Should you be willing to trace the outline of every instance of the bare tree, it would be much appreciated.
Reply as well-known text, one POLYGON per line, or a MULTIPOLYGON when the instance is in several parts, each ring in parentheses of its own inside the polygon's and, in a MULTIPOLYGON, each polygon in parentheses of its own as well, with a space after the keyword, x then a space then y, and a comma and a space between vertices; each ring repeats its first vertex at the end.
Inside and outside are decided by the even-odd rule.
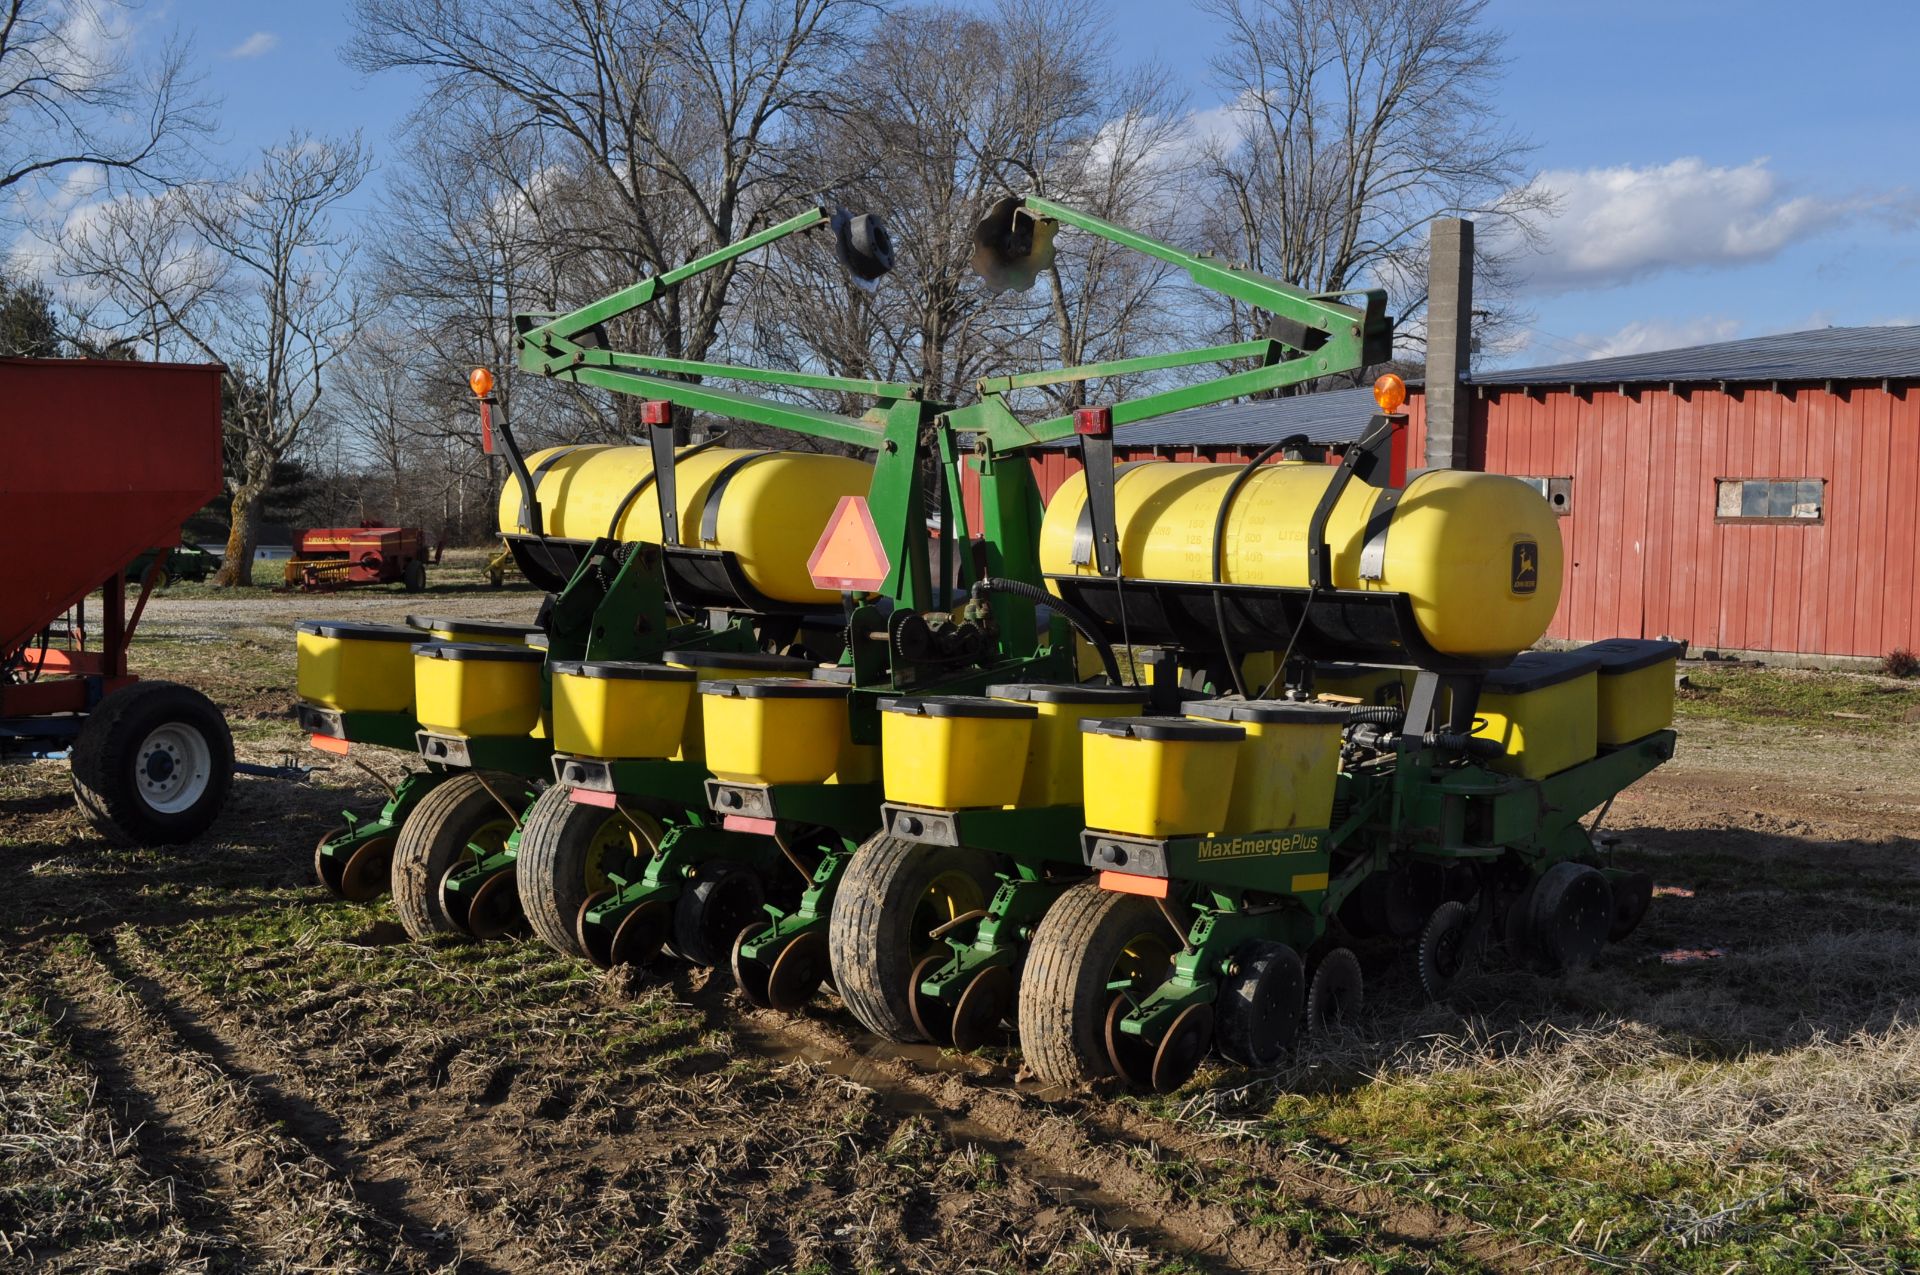
POLYGON ((184 45, 169 43, 153 58, 141 63, 131 57, 125 27, 133 5, 107 0, 5 0, 0 3, 0 192, 81 167, 145 182, 164 183, 174 178, 174 165, 211 126, 209 105, 202 97, 184 45))
POLYGON ((263 153, 256 168, 231 182, 112 200, 66 240, 63 271, 90 300, 90 325, 132 333, 160 355, 175 350, 225 363, 229 370, 227 424, 231 526, 220 583, 249 585, 259 512, 277 464, 291 452, 316 417, 329 367, 350 344, 367 318, 367 306, 349 268, 353 249, 332 225, 333 209, 359 187, 370 159, 359 138, 328 140, 297 133, 263 153))
MULTIPOLYGON (((859 0, 581 0, 538 6, 510 0, 358 0, 350 60, 365 71, 411 70, 427 76, 430 90, 421 111, 439 111, 474 93, 493 94, 510 108, 507 129, 540 133, 552 181, 566 181, 568 205, 585 216, 553 224, 568 253, 596 257, 604 291, 670 269, 698 253, 757 232, 797 200, 799 179, 780 153, 780 139, 808 111, 827 109, 854 32, 872 8, 859 0)), ((646 330, 617 334, 622 341, 672 356, 703 357, 718 337, 735 271, 728 266, 702 275, 631 321, 646 330)))
MULTIPOLYGON (((850 293, 825 244, 755 278, 754 304, 742 317, 740 340, 768 361, 821 364, 840 372, 916 383, 932 400, 967 401, 977 378, 1046 362, 1077 362, 1139 352, 1162 338, 1147 298, 1163 274, 1158 264, 1087 236, 1063 236, 1058 267, 1033 293, 992 295, 971 272, 974 227, 995 200, 1008 193, 1041 193, 1153 230, 1174 203, 1175 168, 1155 161, 1177 124, 1179 104, 1145 74, 1116 74, 1096 10, 1058 0, 1004 0, 988 14, 948 6, 898 10, 860 53, 842 112, 815 118, 809 158, 827 188, 842 173, 841 196, 849 206, 883 212, 893 232, 897 267, 870 294, 850 293)), ((1070 385, 1052 393, 1068 403, 1083 390, 1070 385)))
MULTIPOLYGON (((1215 189, 1211 235, 1215 250, 1298 286, 1331 294, 1373 282, 1389 286, 1403 321, 1424 309, 1425 226, 1436 215, 1470 216, 1491 224, 1481 243, 1526 244, 1551 199, 1525 180, 1530 144, 1487 107, 1502 66, 1503 36, 1482 24, 1486 0, 1205 0, 1227 27, 1227 45, 1212 63, 1217 84, 1230 94, 1228 132, 1207 146, 1205 162, 1215 189)), ((1481 292, 1498 292, 1503 258, 1490 254, 1481 260, 1481 292)), ((1227 325, 1242 335, 1258 331, 1268 317, 1234 310, 1227 325)))

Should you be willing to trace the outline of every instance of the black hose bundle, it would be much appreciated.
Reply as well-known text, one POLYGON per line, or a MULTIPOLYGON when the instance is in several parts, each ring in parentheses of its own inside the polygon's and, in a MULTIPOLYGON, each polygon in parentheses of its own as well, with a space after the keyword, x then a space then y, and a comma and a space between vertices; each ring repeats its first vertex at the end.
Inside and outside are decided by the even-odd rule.
POLYGON ((1118 664, 1110 645, 1100 633, 1095 623, 1076 607, 1039 586, 1008 578, 990 577, 976 581, 971 592, 977 601, 986 592, 997 592, 1027 599, 1054 609, 1095 648, 1110 681, 1115 687, 1123 684, 1118 664))

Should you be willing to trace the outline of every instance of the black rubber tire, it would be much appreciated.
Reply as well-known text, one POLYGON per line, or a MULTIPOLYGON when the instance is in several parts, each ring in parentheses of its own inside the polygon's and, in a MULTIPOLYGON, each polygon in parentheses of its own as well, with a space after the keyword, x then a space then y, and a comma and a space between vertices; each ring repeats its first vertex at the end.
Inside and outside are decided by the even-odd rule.
POLYGON ((1534 967, 1544 973, 1558 973, 1583 967, 1592 961, 1605 945, 1613 920, 1612 889, 1604 874, 1594 867, 1574 862, 1561 862, 1546 870, 1533 889, 1527 924, 1534 967))
POLYGON ((1085 882, 1066 890, 1043 917, 1032 938, 1018 990, 1017 1015, 1021 1045, 1027 1066, 1044 1082, 1065 1085, 1085 1083, 1114 1074, 1104 1037, 1107 1007, 1113 998, 1106 983, 1126 944, 1136 935, 1157 930, 1167 938, 1170 950, 1180 946, 1153 902, 1141 896, 1102 890, 1096 880, 1085 882))
POLYGON ((423 797, 400 825, 392 865, 392 896, 397 917, 412 939, 423 940, 435 934, 459 932, 441 906, 440 889, 444 875, 466 851, 469 843, 479 830, 507 814, 486 784, 508 802, 526 791, 523 781, 504 774, 486 773, 484 785, 480 773, 466 772, 444 781, 423 797))
POLYGON ((426 571, 423 563, 417 559, 409 562, 403 570, 402 581, 404 591, 408 593, 418 593, 424 591, 426 584, 426 571))
MULTIPOLYGON (((74 796, 91 823, 111 839, 126 845, 178 845, 192 840, 211 825, 223 807, 232 783, 234 758, 231 733, 221 711, 201 692, 170 682, 145 680, 107 695, 88 717, 72 750, 71 765, 74 796), (205 748, 204 767, 191 757, 199 793, 175 810, 156 803, 149 791, 157 781, 139 772, 143 748, 155 732, 172 727, 176 744, 189 736, 205 748)), ((163 748, 170 758, 177 755, 172 748, 163 748)))
POLYGON ((1465 937, 1472 920, 1472 912, 1460 901, 1449 901, 1440 905, 1429 918, 1421 933, 1417 951, 1418 974, 1422 988, 1428 998, 1436 1002, 1442 1000, 1465 965, 1468 954, 1464 947, 1465 937))
POLYGON ((914 933, 919 904, 937 878, 956 871, 977 885, 982 907, 991 899, 997 886, 994 857, 985 852, 961 847, 928 846, 879 833, 865 842, 852 857, 835 895, 828 927, 828 952, 834 980, 842 1000, 866 1028, 892 1041, 913 1042, 925 1039, 913 1019, 908 1001, 912 971, 933 948, 927 933, 914 933))
POLYGON ((1364 1002, 1363 979, 1358 959, 1350 949, 1341 946, 1326 953, 1316 965, 1308 990, 1305 1007, 1306 1031, 1312 1035, 1320 1035, 1336 1025, 1350 1026, 1359 1018, 1364 1002))
POLYGON ((1654 883, 1652 875, 1635 869, 1610 878, 1613 903, 1612 918, 1608 934, 1609 941, 1618 943, 1628 937, 1644 919, 1653 897, 1654 883))
POLYGON ((675 902, 672 929, 672 949, 682 959, 697 966, 710 967, 722 965, 730 959, 732 942, 744 925, 765 917, 766 890, 760 874, 746 865, 726 860, 715 860, 700 864, 694 881, 675 902))
POLYGON ((576 925, 579 910, 591 891, 586 878, 588 856, 594 842, 609 822, 623 817, 604 808, 571 801, 569 788, 559 784, 542 793, 524 817, 519 853, 515 863, 516 884, 525 914, 535 934, 555 951, 582 959, 588 955, 579 943, 576 925))
POLYGON ((1215 1041, 1222 1055, 1243 1066, 1264 1069, 1278 1065, 1298 1041, 1303 1016, 1306 978, 1303 962, 1291 946, 1273 941, 1255 939, 1243 945, 1234 955, 1238 973, 1223 980, 1216 1008, 1215 1041))

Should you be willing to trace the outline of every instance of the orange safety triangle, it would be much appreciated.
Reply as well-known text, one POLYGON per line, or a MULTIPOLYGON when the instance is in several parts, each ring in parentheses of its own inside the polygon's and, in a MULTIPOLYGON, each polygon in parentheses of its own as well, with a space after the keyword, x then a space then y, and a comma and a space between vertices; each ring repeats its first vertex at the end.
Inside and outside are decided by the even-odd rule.
POLYGON ((845 496, 841 500, 808 561, 809 575, 816 588, 845 592, 872 592, 882 587, 890 571, 890 559, 883 545, 865 497, 845 496))

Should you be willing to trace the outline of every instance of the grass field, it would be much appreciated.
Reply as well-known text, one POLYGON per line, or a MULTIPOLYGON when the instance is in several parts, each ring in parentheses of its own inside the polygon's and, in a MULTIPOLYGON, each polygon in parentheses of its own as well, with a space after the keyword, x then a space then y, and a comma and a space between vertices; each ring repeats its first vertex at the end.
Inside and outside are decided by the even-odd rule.
POLYGON ((706 971, 600 974, 527 941, 407 943, 386 906, 334 903, 308 881, 311 847, 343 806, 373 803, 374 782, 354 767, 303 750, 290 722, 293 618, 315 612, 381 618, 424 609, 524 619, 536 596, 475 586, 417 597, 377 590, 313 599, 179 590, 154 605, 140 669, 199 685, 228 709, 243 756, 266 763, 289 753, 319 767, 305 786, 243 779, 214 834, 181 851, 121 850, 100 842, 72 808, 55 763, 0 769, 0 1183, 0 1268, 31 1270, 761 1271, 1894 1270, 1920 1268, 1920 688, 1853 675, 1702 669, 1681 701, 1681 755, 1613 806, 1614 856, 1653 871, 1662 889, 1643 928, 1587 972, 1551 981, 1493 962, 1463 978, 1446 1004, 1424 1004, 1396 958, 1370 961, 1367 1012, 1356 1032, 1316 1044, 1275 1076, 1210 1065, 1179 1093, 1161 1098, 1038 1092, 1008 1050, 963 1057, 875 1043, 827 994, 797 1019, 752 1010, 706 971))

